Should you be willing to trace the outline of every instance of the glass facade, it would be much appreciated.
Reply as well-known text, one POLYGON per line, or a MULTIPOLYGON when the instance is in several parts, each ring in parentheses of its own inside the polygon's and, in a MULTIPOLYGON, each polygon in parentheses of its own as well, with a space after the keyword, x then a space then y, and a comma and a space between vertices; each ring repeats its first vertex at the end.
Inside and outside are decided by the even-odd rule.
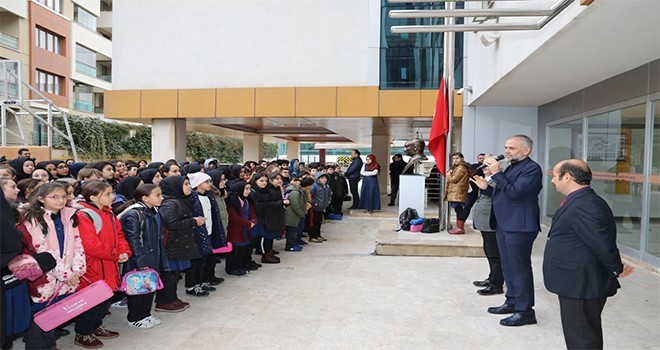
POLYGON ((91 76, 96 77, 96 54, 95 52, 80 45, 76 44, 76 70, 77 72, 91 76))
POLYGON ((556 192, 550 181, 552 167, 561 160, 575 158, 586 160, 593 173, 591 186, 610 206, 616 219, 618 244, 638 253, 643 261, 646 254, 655 257, 660 257, 660 99, 651 102, 633 103, 599 113, 588 113, 582 117, 547 126, 547 165, 548 175, 546 179, 545 214, 548 218, 553 216, 564 196, 556 192), (652 131, 648 129, 647 125, 653 125, 652 131))
POLYGON ((74 20, 78 23, 87 28, 95 32, 96 32, 97 28, 97 17, 92 14, 79 6, 75 6, 74 13, 74 20))
POLYGON ((94 111, 94 97, 93 88, 90 86, 82 84, 75 84, 73 88, 73 94, 74 92, 73 101, 73 108, 81 111, 93 113, 94 111))
MULTIPOLYGON (((389 10, 443 9, 445 5, 431 4, 426 5, 416 4, 393 4, 383 0, 381 10, 381 37, 380 60, 380 89, 435 89, 439 88, 443 67, 443 33, 396 34, 391 32, 390 27, 401 25, 436 25, 443 24, 443 18, 405 19, 395 19, 389 18, 389 10)), ((462 81, 463 33, 456 33, 455 46, 455 87, 462 87, 462 81)), ((462 8, 463 4, 458 2, 457 7, 462 8)), ((462 19, 457 19, 457 23, 462 23, 462 19)))

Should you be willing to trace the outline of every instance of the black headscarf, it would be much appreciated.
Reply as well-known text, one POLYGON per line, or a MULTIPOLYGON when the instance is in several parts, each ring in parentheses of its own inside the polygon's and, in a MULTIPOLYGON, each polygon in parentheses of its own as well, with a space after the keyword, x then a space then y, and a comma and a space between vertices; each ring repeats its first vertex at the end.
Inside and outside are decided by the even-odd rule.
POLYGON ((184 175, 196 173, 201 171, 202 170, 202 166, 198 163, 196 162, 192 162, 180 169, 182 170, 183 172, 184 168, 186 173, 184 175))
POLYGON ((23 157, 19 157, 11 161, 10 165, 16 170, 16 182, 17 182, 23 179, 30 178, 31 174, 26 174, 23 170, 23 166, 25 162, 30 161, 34 163, 35 163, 35 159, 33 158, 23 157))
POLYGON ((48 164, 52 164, 52 161, 41 161, 37 163, 35 169, 41 169, 46 170, 48 171, 46 167, 48 164))
POLYGON ((133 199, 136 189, 139 185, 141 181, 143 181, 140 177, 136 176, 128 176, 119 182, 116 187, 115 190, 117 193, 122 195, 128 200, 133 199))
POLYGON ((245 201, 250 201, 251 203, 251 199, 249 196, 247 197, 244 196, 244 189, 248 183, 244 181, 235 181, 229 189, 229 195, 226 200, 227 206, 233 208, 237 213, 241 213, 241 206, 239 198, 245 201))
POLYGON ((229 180, 238 179, 240 179, 240 171, 243 167, 243 166, 236 164, 234 165, 232 165, 229 170, 229 180))
POLYGON ((162 162, 153 162, 147 165, 148 168, 159 169, 161 165, 165 164, 162 162))
POLYGON ((143 180, 145 184, 153 184, 153 180, 155 176, 158 172, 158 170, 153 168, 142 168, 138 170, 138 177, 142 179, 143 180))
POLYGON ((163 179, 160 184, 162 191, 164 197, 171 198, 185 199, 187 200, 189 196, 183 193, 183 186, 184 182, 187 178, 183 176, 170 176, 163 179))
POLYGON ((87 163, 81 162, 75 162, 69 165, 69 175, 72 177, 77 179, 79 171, 87 165, 87 163))

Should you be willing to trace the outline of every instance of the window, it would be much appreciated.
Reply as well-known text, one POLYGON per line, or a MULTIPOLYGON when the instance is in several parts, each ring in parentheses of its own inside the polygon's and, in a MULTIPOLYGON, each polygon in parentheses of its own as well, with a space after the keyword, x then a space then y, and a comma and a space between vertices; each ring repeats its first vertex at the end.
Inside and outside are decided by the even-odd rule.
POLYGON ((76 47, 76 71, 80 73, 95 77, 96 77, 96 52, 77 44, 76 47))
POLYGON ((96 32, 97 28, 97 19, 94 15, 89 12, 78 6, 75 6, 74 15, 74 20, 78 23, 87 28, 96 32))
POLYGON ((61 13, 61 0, 38 0, 36 1, 51 9, 59 13, 61 13))
POLYGON ((36 85, 39 90, 42 91, 57 95, 62 95, 62 89, 63 77, 49 73, 43 71, 37 70, 36 73, 36 85))
POLYGON ((48 51, 61 55, 63 46, 62 44, 63 38, 59 36, 40 27, 36 27, 35 44, 36 46, 48 51))

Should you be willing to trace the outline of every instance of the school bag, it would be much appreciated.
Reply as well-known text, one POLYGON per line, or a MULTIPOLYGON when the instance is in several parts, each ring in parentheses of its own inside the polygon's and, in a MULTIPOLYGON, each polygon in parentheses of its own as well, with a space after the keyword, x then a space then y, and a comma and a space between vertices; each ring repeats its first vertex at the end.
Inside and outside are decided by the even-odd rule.
POLYGON ((440 232, 440 220, 438 219, 433 218, 431 219, 427 219, 423 224, 421 231, 423 233, 436 233, 440 232))
POLYGON ((400 228, 398 230, 394 230, 398 232, 402 230, 407 231, 409 231, 411 226, 411 220, 417 219, 420 217, 419 216, 416 210, 412 208, 407 208, 400 214, 399 219, 399 224, 400 228))

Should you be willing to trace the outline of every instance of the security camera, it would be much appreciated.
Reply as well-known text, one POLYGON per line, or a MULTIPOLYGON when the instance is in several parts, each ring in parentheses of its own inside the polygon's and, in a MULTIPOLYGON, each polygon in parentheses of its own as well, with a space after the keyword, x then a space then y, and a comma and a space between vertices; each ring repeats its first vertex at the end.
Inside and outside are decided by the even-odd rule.
POLYGON ((468 87, 463 87, 458 90, 457 93, 458 95, 462 95, 466 91, 471 93, 472 91, 472 86, 466 86, 468 87))

